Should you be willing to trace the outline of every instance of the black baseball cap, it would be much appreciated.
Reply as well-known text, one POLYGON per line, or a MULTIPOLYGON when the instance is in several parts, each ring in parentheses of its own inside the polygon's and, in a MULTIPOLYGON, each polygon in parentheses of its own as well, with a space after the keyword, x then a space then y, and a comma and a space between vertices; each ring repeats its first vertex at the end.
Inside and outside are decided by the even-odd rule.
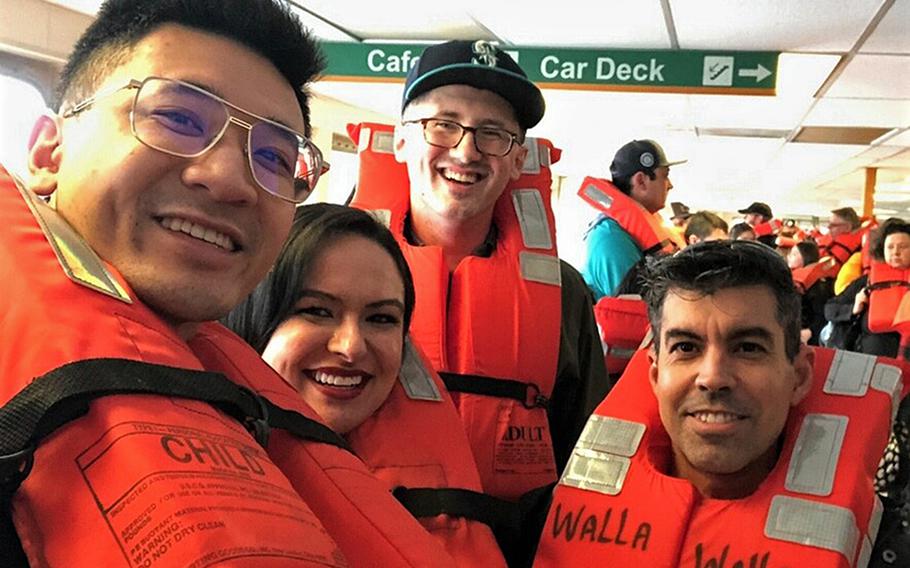
POLYGON ((760 202, 754 202, 745 209, 737 210, 741 214, 759 214, 763 215, 767 219, 771 219, 773 216, 771 208, 767 204, 760 202))
POLYGON ((628 178, 640 171, 652 172, 656 167, 667 167, 688 162, 685 160, 669 161, 659 143, 652 140, 633 140, 620 148, 616 153, 610 167, 611 174, 613 179, 622 178, 628 178))
POLYGON ((402 102, 402 111, 416 97, 438 87, 453 84, 462 84, 494 92, 512 105, 521 128, 531 129, 542 119, 545 109, 544 98, 539 88, 527 78, 526 74, 508 54, 495 45, 483 40, 471 41, 457 40, 427 47, 407 75, 402 102))

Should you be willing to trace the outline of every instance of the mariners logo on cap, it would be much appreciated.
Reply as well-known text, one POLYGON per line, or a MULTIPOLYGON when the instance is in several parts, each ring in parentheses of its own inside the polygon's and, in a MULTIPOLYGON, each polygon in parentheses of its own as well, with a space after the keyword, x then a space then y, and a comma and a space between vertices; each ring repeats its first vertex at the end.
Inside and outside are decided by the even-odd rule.
POLYGON ((478 64, 486 65, 490 67, 496 67, 497 63, 497 49, 495 46, 484 40, 478 40, 472 44, 472 50, 474 54, 473 63, 478 64))
POLYGON ((655 163, 655 159, 653 154, 649 152, 645 152, 641 154, 639 161, 643 167, 649 168, 653 167, 655 163))

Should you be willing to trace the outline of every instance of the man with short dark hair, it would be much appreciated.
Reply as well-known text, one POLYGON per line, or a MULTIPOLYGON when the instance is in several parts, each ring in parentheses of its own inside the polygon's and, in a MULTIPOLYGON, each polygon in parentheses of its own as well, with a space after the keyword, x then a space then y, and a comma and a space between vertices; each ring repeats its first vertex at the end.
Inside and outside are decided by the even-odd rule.
POLYGON ((724 220, 714 213, 707 211, 700 211, 690 217, 684 234, 687 245, 690 245, 705 241, 724 239, 728 238, 728 225, 724 220))
POLYGON ((580 195, 601 212, 589 228, 585 237, 587 256, 581 271, 596 300, 606 296, 615 296, 626 274, 645 254, 666 250, 671 238, 653 216, 664 207, 668 193, 673 186, 669 176, 671 166, 683 163, 687 160, 669 161, 659 143, 652 140, 634 140, 622 146, 616 153, 610 167, 612 183, 605 180, 585 180, 580 195))
POLYGON ((402 101, 402 121, 394 130, 394 158, 406 167, 406 178, 386 156, 369 173, 362 150, 360 177, 352 205, 384 212, 408 260, 418 293, 411 335, 429 357, 453 394, 473 449, 486 493, 516 501, 522 494, 555 481, 588 415, 608 388, 588 290, 579 274, 557 256, 549 199, 549 147, 535 139, 525 140, 525 133, 544 117, 544 96, 509 54, 487 41, 449 41, 426 49, 407 76, 402 101))
POLYGON ((5 566, 179 566, 276 564, 302 566, 397 565, 452 565, 449 556, 288 385, 247 345, 216 322, 249 293, 272 266, 288 234, 296 208, 318 181, 324 162, 311 141, 307 87, 324 65, 318 47, 285 3, 271 0, 109 0, 77 43, 61 77, 59 110, 38 120, 31 139, 28 182, 13 179, 0 167, 0 394, 4 490, 0 504, 0 562, 5 566))
POLYGON ((622 566, 786 566, 841 567, 864 565, 876 537, 878 513, 872 482, 888 438, 893 400, 903 389, 900 368, 890 361, 801 345, 799 298, 784 260, 771 248, 749 241, 702 242, 650 264, 644 277, 654 344, 630 363, 625 375, 591 418, 556 489, 535 566, 611 565, 622 566))
POLYGON ((837 209, 831 210, 831 214, 828 221, 829 237, 834 238, 842 234, 848 233, 859 229, 861 225, 861 221, 855 210, 851 207, 844 207, 837 209))

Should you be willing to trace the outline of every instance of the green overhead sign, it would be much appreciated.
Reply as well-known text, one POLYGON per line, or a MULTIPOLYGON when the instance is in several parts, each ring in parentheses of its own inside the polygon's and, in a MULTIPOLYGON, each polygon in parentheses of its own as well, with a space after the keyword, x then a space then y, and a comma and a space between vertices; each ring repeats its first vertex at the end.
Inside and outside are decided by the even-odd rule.
MULTIPOLYGON (((571 49, 509 46, 504 48, 521 66, 532 81, 545 88, 619 91, 775 95, 778 52, 761 52, 682 50, 635 50, 571 49)), ((377 44, 324 42, 322 46, 329 62, 324 79, 348 81, 402 81, 410 68, 417 62, 425 44, 377 44)))

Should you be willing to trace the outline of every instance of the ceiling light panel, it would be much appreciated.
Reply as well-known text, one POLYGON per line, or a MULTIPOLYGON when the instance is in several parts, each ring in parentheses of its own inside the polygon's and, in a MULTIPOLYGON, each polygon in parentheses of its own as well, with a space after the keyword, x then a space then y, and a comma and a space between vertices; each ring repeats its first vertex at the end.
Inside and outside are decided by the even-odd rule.
POLYGON ((411 41, 449 39, 491 39, 483 29, 478 27, 463 7, 451 4, 410 0, 388 0, 381 2, 352 2, 317 0, 294 0, 300 5, 361 38, 368 39, 404 40, 411 41))
POLYGON ((891 128, 898 128, 910 125, 910 101, 871 99, 846 99, 826 97, 818 101, 804 121, 804 125, 845 126, 875 126, 891 128))

